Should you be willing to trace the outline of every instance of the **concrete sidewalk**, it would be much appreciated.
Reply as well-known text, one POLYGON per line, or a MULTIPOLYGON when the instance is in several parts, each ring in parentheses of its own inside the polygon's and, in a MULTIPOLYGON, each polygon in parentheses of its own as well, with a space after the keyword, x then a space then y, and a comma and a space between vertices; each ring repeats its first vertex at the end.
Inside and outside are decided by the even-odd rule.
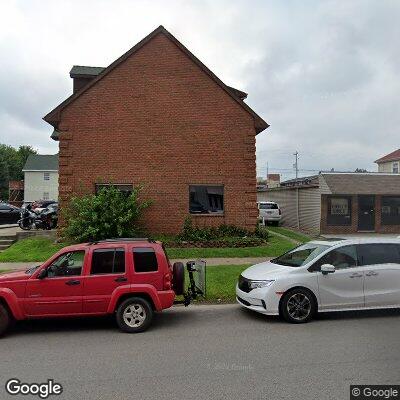
MULTIPOLYGON (((205 258, 207 265, 234 265, 251 264, 255 264, 270 260, 270 257, 246 257, 242 258, 205 258)), ((0 270, 9 270, 26 269, 30 267, 40 265, 42 262, 5 262, 0 264, 0 270)), ((183 262, 184 264, 191 259, 172 259, 170 263, 179 262, 183 262)))

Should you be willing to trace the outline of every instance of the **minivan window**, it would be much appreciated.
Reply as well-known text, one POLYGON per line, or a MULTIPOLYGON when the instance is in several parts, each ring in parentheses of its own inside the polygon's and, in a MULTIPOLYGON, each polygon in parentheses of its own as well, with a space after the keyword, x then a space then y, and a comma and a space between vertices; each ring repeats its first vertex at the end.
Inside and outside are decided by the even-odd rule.
POLYGON ((319 259, 315 263, 311 268, 310 271, 320 271, 321 266, 324 264, 329 264, 335 266, 335 269, 343 269, 355 267, 358 265, 357 256, 356 246, 352 245, 336 248, 330 251, 319 259))
POLYGON ((380 264, 393 263, 400 264, 400 245, 392 243, 375 243, 373 244, 362 244, 358 245, 358 249, 360 257, 360 261, 361 265, 369 265, 380 264))
POLYGON ((311 261, 330 247, 329 245, 318 244, 312 243, 306 243, 286 253, 281 256, 271 260, 272 263, 280 265, 295 267, 300 267, 310 262, 311 261))
POLYGON ((278 205, 275 203, 260 203, 259 205, 259 209, 278 209, 278 205))

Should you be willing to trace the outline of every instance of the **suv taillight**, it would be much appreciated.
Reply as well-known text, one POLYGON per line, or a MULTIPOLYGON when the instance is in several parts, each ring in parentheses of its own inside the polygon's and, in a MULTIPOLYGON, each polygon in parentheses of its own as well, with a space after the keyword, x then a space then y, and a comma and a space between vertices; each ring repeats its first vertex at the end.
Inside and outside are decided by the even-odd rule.
POLYGON ((163 285, 163 289, 166 290, 170 290, 172 288, 171 279, 171 274, 170 272, 166 272, 168 273, 164 274, 163 285))

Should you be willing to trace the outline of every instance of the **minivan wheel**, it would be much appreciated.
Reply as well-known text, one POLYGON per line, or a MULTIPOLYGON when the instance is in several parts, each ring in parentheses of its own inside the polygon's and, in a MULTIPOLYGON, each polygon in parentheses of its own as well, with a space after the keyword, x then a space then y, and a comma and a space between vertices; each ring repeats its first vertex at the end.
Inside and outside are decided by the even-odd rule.
POLYGON ((299 288, 298 289, 294 289, 286 293, 283 298, 281 304, 281 316, 287 321, 291 323, 303 323, 307 322, 312 319, 315 314, 316 310, 316 303, 313 296, 311 292, 305 289, 299 288))
POLYGON ((129 333, 136 333, 144 331, 149 327, 152 321, 153 317, 153 310, 151 306, 148 301, 142 298, 138 297, 132 297, 122 302, 118 308, 116 314, 116 320, 119 327, 122 331, 129 333))
POLYGON ((0 336, 3 336, 6 331, 7 331, 11 324, 12 320, 8 311, 1 303, 0 306, 0 336))

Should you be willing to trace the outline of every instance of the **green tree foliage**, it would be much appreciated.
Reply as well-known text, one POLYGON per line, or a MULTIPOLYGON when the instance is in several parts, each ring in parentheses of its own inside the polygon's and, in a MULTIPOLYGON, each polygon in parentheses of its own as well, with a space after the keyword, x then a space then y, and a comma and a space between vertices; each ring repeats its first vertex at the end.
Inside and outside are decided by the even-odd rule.
POLYGON ((109 238, 128 237, 137 237, 141 235, 143 231, 140 225, 140 219, 144 210, 151 205, 151 201, 142 201, 139 196, 141 190, 141 186, 134 188, 131 194, 124 193, 112 186, 101 189, 98 194, 79 197, 73 197, 70 201, 69 206, 63 211, 63 215, 65 222, 65 226, 61 232, 62 236, 69 240, 76 242, 96 241, 109 238))
POLYGON ((3 144, 0 144, 0 200, 8 200, 8 188, 10 180, 23 180, 23 174, 22 170, 25 163, 29 155, 38 153, 30 146, 20 146, 17 150, 14 147, 3 144))

